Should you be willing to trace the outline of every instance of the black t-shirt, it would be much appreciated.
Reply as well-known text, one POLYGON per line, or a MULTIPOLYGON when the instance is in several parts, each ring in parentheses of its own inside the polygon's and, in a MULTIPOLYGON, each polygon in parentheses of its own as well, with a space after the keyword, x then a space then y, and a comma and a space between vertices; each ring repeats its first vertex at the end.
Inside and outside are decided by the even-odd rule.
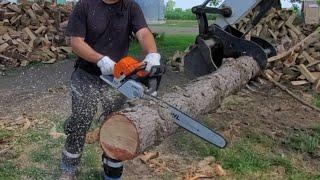
MULTIPOLYGON (((113 60, 117 62, 122 58, 127 55, 129 47, 129 39, 132 32, 136 33, 140 28, 148 27, 142 11, 138 4, 132 0, 121 0, 114 4, 107 4, 100 0, 80 0, 76 5, 69 19, 67 30, 67 36, 81 37, 85 38, 85 42, 89 44, 94 50, 104 55, 108 56, 113 60)), ((95 75, 100 75, 101 73, 96 64, 87 61, 79 57, 77 63, 79 67, 95 75)))

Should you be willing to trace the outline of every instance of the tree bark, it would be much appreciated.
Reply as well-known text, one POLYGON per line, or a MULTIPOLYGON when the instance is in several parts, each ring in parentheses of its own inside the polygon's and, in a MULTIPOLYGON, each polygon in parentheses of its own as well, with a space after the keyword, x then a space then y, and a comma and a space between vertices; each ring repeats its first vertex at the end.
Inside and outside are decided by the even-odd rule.
MULTIPOLYGON (((102 126, 100 132, 100 141, 103 151, 110 157, 117 160, 128 160, 137 156, 147 148, 156 144, 175 132, 178 126, 172 121, 168 110, 159 104, 145 100, 136 100, 134 106, 124 109, 110 116, 102 126)), ((247 84, 249 80, 258 75, 260 68, 254 59, 250 57, 241 57, 237 59, 227 58, 224 64, 216 72, 199 78, 191 82, 183 88, 177 88, 171 92, 164 95, 161 99, 173 105, 193 117, 197 117, 219 107, 224 98, 239 90, 243 85, 247 84)))

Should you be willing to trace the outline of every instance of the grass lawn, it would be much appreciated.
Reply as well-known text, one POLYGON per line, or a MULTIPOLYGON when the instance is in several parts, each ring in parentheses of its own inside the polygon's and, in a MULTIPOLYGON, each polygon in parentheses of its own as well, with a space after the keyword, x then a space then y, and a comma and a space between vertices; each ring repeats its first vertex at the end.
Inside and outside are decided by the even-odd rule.
MULTIPOLYGON (((196 27, 197 29, 198 25, 198 22, 195 20, 165 20, 167 21, 163 24, 153 24, 149 26, 156 26, 173 27, 196 27)), ((208 23, 210 24, 214 23, 214 20, 210 20, 209 18, 208 23)))
MULTIPOLYGON (((313 129, 310 133, 302 132, 287 139, 288 140, 284 145, 288 148, 287 152, 280 153, 279 148, 283 145, 272 138, 255 132, 251 132, 233 142, 226 149, 221 150, 184 131, 174 136, 172 144, 180 151, 192 155, 192 157, 200 157, 214 156, 216 160, 228 173, 228 177, 232 179, 267 179, 271 178, 276 179, 290 179, 294 180, 309 179, 316 180, 320 178, 320 174, 304 167, 299 163, 301 155, 308 153, 314 153, 319 150, 320 126, 313 129)), ((57 139, 53 139, 49 134, 52 127, 49 122, 55 122, 57 126, 57 131, 62 133, 63 118, 59 119, 50 119, 46 122, 33 128, 22 134, 16 139, 16 144, 14 149, 0 158, 0 179, 6 180, 15 179, 57 179, 59 172, 60 154, 65 138, 61 137, 57 139)), ((100 165, 100 157, 101 151, 98 143, 86 145, 81 165, 81 172, 77 179, 90 180, 100 179, 101 168, 100 165)), ((13 138, 17 133, 0 130, 0 140, 13 138)), ((164 173, 163 178, 169 175, 164 173)))
POLYGON ((197 21, 193 20, 167 20, 166 23, 162 24, 153 24, 149 25, 150 29, 154 32, 160 33, 164 33, 174 35, 183 35, 181 34, 188 35, 197 35, 198 33, 198 25, 197 21))
POLYGON ((166 20, 166 23, 162 24, 153 24, 150 26, 160 26, 175 27, 197 27, 198 25, 197 21, 195 20, 166 20))
MULTIPOLYGON (((188 35, 170 35, 162 34, 160 38, 157 39, 157 46, 159 51, 162 56, 162 59, 166 61, 171 57, 172 57, 177 50, 182 51, 184 51, 188 46, 193 44, 195 41, 196 36, 188 35)), ((141 57, 142 52, 140 47, 138 43, 136 42, 132 42, 129 54, 136 57, 141 57)))
MULTIPOLYGON (((320 180, 320 175, 318 163, 313 164, 308 160, 314 158, 318 159, 320 150, 320 123, 316 122, 315 123, 314 127, 307 130, 297 130, 286 134, 284 138, 275 138, 259 132, 253 127, 246 129, 240 129, 241 133, 230 140, 228 147, 222 150, 218 149, 189 133, 184 132, 174 136, 174 143, 176 148, 183 152, 185 151, 197 157, 202 157, 213 156, 218 163, 228 171, 226 179, 272 179, 311 180, 320 180)), ((209 127, 215 128, 214 122, 212 116, 209 114, 202 118, 209 127)), ((247 103, 246 101, 242 102, 236 102, 232 103, 224 101, 224 104, 232 109, 234 109, 247 103)))
MULTIPOLYGON (((297 151, 289 151, 285 153, 279 153, 278 149, 281 145, 281 143, 275 141, 270 137, 253 133, 246 137, 241 137, 235 142, 229 145, 229 147, 224 150, 220 150, 207 143, 200 140, 192 135, 185 133, 175 137, 175 143, 181 151, 186 151, 194 155, 202 157, 212 156, 226 169, 229 174, 227 179, 280 179, 303 180, 311 179, 315 180, 320 179, 320 173, 306 168, 296 162, 301 160, 297 158, 303 154, 308 152, 308 150, 304 145, 309 143, 309 140, 300 139, 301 141, 293 146, 295 146, 301 150, 297 151)), ((320 137, 318 133, 317 138, 320 137)))

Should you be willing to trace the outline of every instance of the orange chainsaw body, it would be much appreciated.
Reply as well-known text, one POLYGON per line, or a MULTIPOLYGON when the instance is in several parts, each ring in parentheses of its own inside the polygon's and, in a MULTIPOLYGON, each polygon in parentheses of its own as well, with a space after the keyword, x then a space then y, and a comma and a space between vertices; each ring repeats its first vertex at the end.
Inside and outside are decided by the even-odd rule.
POLYGON ((141 62, 134 58, 129 56, 123 58, 117 63, 116 64, 114 68, 114 77, 118 79, 124 76, 126 77, 134 74, 138 76, 139 77, 144 77, 148 76, 148 73, 144 70, 145 66, 145 63, 141 62))

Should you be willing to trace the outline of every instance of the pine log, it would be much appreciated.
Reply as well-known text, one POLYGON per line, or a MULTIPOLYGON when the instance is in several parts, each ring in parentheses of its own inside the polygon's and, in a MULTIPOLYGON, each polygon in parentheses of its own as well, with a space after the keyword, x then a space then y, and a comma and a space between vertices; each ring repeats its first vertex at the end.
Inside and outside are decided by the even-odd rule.
MULTIPOLYGON (((145 100, 140 100, 133 102, 135 105, 124 109, 108 117, 102 126, 100 132, 100 143, 103 150, 108 156, 114 159, 122 161, 132 159, 148 148, 156 144, 175 132, 179 128, 173 122, 167 109, 153 102, 145 100)), ((161 99, 170 103, 193 117, 197 117, 219 107, 224 98, 234 93, 260 72, 260 68, 254 59, 250 57, 241 57, 237 59, 227 59, 217 72, 199 78, 182 88, 177 88, 173 91, 162 96, 161 99)))

